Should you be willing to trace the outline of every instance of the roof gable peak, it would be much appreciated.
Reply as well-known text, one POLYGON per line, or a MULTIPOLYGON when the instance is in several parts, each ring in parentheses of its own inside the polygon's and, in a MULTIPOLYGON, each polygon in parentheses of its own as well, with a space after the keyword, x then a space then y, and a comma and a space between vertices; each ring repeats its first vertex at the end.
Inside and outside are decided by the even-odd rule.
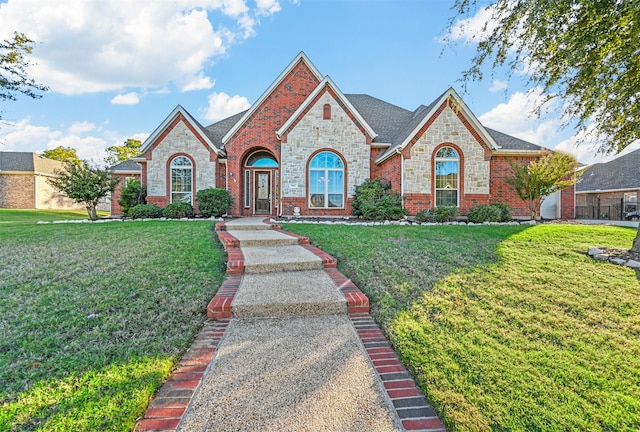
POLYGON ((223 145, 233 137, 233 136, 240 128, 258 109, 262 104, 289 74, 301 63, 303 63, 319 81, 323 81, 323 77, 313 63, 309 59, 303 51, 301 51, 280 74, 273 82, 251 106, 240 119, 225 135, 222 139, 223 145))

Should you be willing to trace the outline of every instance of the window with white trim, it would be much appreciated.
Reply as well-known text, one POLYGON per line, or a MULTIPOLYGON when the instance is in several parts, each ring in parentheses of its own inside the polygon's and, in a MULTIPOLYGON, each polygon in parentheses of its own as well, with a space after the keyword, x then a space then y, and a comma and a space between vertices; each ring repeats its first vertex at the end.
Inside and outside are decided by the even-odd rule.
POLYGON ((443 147, 436 152, 435 163, 435 202, 436 206, 447 206, 445 205, 459 206, 459 156, 457 151, 451 147, 443 147))
POLYGON ((193 192, 192 188, 193 184, 192 178, 193 172, 192 162, 186 156, 177 156, 171 161, 170 170, 170 177, 171 183, 170 187, 171 193, 171 202, 184 202, 192 204, 192 200, 193 192))
POLYGON ((324 151, 317 154, 311 159, 309 166, 309 208, 344 208, 344 165, 341 158, 333 152, 324 151))

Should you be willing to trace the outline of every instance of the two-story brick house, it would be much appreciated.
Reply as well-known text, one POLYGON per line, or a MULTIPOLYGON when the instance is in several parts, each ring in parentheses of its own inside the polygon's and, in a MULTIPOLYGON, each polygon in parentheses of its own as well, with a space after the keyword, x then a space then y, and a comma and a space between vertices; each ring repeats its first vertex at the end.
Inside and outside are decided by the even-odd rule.
MULTIPOLYGON (((199 190, 211 187, 227 188, 234 198, 234 206, 230 213, 235 216, 265 215, 350 216, 355 187, 366 180, 381 177, 391 181, 393 189, 402 194, 405 206, 411 214, 439 205, 456 204, 464 215, 473 205, 500 202, 512 205, 514 215, 527 216, 529 211, 504 179, 510 173, 509 158, 532 160, 549 150, 483 126, 452 87, 429 104, 410 111, 364 94, 344 94, 328 76, 322 76, 304 53, 300 53, 284 70, 248 110, 203 128, 181 105, 176 107, 143 144, 141 157, 134 159, 141 164, 141 177, 148 190, 147 202, 163 207, 174 201, 187 201, 195 205, 195 194, 199 190)), ((566 208, 573 212, 573 193, 565 193, 566 208)))

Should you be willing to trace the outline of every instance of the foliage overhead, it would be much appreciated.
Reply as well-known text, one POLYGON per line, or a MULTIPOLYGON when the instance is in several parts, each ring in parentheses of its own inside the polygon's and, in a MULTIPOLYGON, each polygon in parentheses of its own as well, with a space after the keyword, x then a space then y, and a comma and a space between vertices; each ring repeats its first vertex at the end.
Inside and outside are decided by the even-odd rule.
POLYGON ((18 92, 35 99, 43 97, 38 91, 47 91, 48 87, 37 83, 31 78, 27 76, 27 68, 31 64, 26 57, 32 53, 34 41, 22 33, 14 32, 13 39, 6 39, 0 43, 0 101, 11 100, 16 100, 18 92))
MULTIPOLYGON (((577 130, 588 133, 590 124, 595 126, 600 152, 619 152, 640 137, 640 21, 640 2, 621 0, 562 0, 552 1, 508 0, 494 0, 487 8, 491 13, 491 18, 484 25, 470 68, 463 73, 463 81, 483 79, 482 66, 488 64, 494 69, 507 65, 515 73, 524 71, 529 74, 529 84, 542 87, 547 95, 546 102, 557 97, 562 100, 566 122, 577 120, 577 130)), ((458 18, 471 17, 479 9, 478 0, 456 0, 454 7, 458 18)), ((542 107, 537 107, 538 115, 542 107)))
POLYGON ((513 186, 520 199, 525 201, 533 219, 539 219, 541 204, 546 197, 575 183, 575 169, 578 161, 571 155, 563 152, 554 152, 546 155, 525 165, 510 161, 513 174, 504 181, 513 186))
POLYGON ((97 168, 92 168, 86 163, 78 164, 68 163, 65 170, 55 170, 56 177, 47 180, 56 190, 61 192, 71 199, 78 203, 84 204, 90 220, 97 220, 97 207, 100 200, 114 191, 119 181, 119 178, 113 178, 110 172, 97 168))
POLYGON ((58 147, 52 149, 48 149, 42 152, 42 156, 47 157, 45 158, 56 160, 67 163, 71 163, 77 165, 81 165, 83 162, 79 158, 75 149, 71 147, 58 146, 58 147))
POLYGON ((106 164, 110 166, 117 165, 119 162, 123 162, 140 155, 140 148, 143 143, 139 140, 130 138, 125 141, 123 145, 116 145, 108 147, 105 151, 109 154, 105 159, 106 164))

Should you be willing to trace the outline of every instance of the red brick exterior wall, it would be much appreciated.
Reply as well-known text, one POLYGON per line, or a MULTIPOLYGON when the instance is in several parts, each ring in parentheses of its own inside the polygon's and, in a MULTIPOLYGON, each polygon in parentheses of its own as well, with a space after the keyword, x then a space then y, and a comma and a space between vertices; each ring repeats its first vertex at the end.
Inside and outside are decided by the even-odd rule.
MULTIPOLYGON (((237 181, 228 180, 228 188, 234 199, 234 204, 230 214, 246 216, 254 214, 252 208, 244 209, 244 174, 243 165, 248 156, 260 148, 271 152, 280 165, 280 142, 276 136, 276 132, 316 88, 320 82, 315 75, 304 62, 300 61, 277 86, 225 145, 228 157, 227 165, 228 177, 232 175, 237 181)), ((286 205, 292 207, 292 200, 288 199, 286 205)), ((274 204, 273 213, 274 215, 278 210, 274 204)))
POLYGON ((561 200, 560 205, 561 211, 559 216, 563 219, 571 219, 575 218, 575 202, 576 198, 575 191, 575 186, 571 186, 564 189, 560 192, 560 196, 561 200))
MULTIPOLYGON (((491 160, 490 194, 489 203, 503 203, 512 207, 512 215, 518 217, 529 217, 531 213, 528 209, 526 203, 519 198, 514 188, 506 182, 506 178, 512 175, 512 169, 509 163, 510 158, 503 156, 493 156, 491 160)), ((524 164, 536 158, 533 157, 523 157, 519 156, 510 159, 524 164)))

